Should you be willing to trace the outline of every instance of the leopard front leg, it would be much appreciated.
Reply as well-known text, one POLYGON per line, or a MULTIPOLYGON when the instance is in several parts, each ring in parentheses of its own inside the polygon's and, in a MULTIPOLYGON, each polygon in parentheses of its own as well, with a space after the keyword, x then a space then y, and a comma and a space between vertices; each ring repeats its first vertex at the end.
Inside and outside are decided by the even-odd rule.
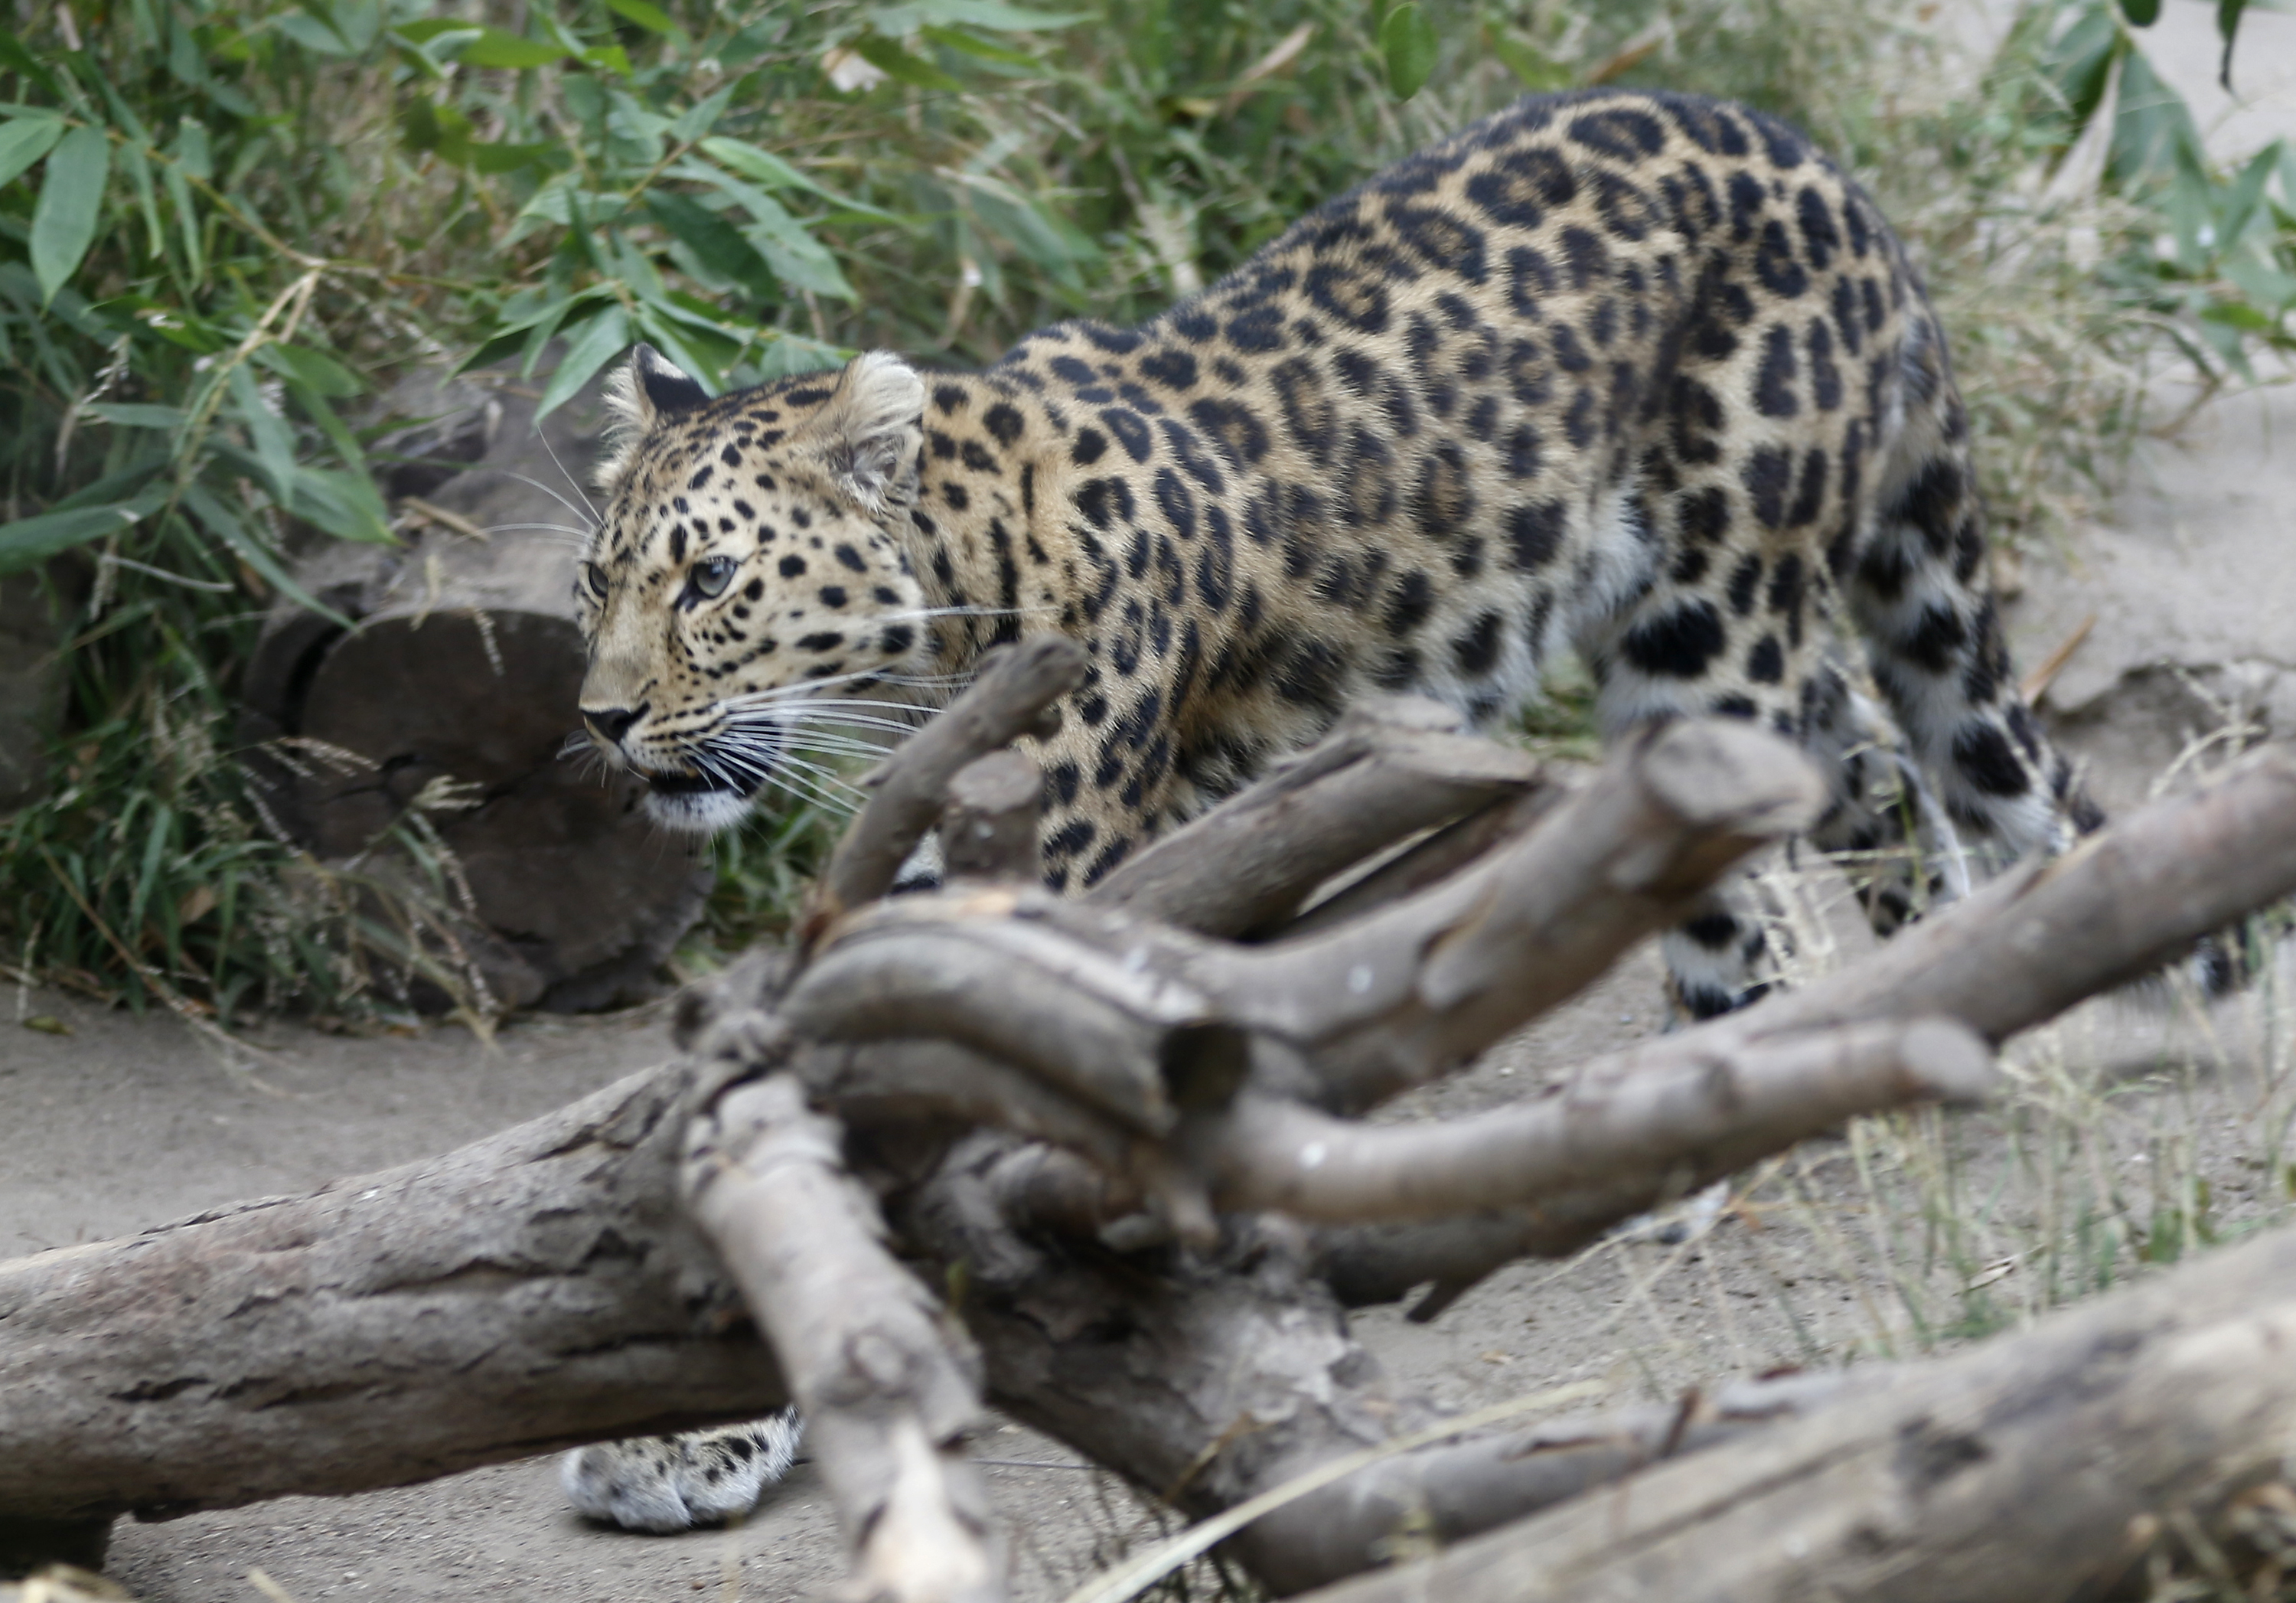
POLYGON ((784 1409, 760 1420, 668 1436, 639 1437, 587 1446, 566 1453, 561 1462, 561 1487, 578 1513, 628 1530, 664 1534, 726 1522, 749 1513, 768 1488, 783 1479, 793 1463, 804 1426, 796 1409, 784 1409))

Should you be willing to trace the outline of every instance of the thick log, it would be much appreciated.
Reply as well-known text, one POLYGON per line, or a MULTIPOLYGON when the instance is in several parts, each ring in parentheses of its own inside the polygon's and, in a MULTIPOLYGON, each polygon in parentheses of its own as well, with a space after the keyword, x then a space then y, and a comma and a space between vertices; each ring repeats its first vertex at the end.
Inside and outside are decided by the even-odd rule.
MULTIPOLYGON (((1218 1254, 1141 1262, 1083 1242, 1049 1245, 1016 1236, 1001 1211, 1028 1182, 1013 1171, 1013 1139, 984 1130, 962 1139, 931 1181, 890 1198, 890 1216, 903 1237, 940 1262, 966 1263, 964 1320, 982 1352, 991 1402, 1193 1516, 1217 1512, 1317 1463, 1431 1422, 1433 1412, 1421 1398, 1391 1387, 1377 1360, 1351 1338, 1336 1302, 1301 1266, 1293 1233, 1242 1227, 1218 1254)), ((1253 1570, 1282 1589, 1288 1574, 1282 1548, 1261 1548, 1247 1531, 1238 1550, 1253 1570)))
POLYGON ((631 1076, 578 1103, 442 1157, 334 1182, 309 1195, 246 1202, 118 1240, 67 1247, 0 1265, 0 1519, 84 1522, 130 1511, 159 1517, 294 1493, 344 1492, 412 1482, 594 1440, 753 1418, 787 1401, 775 1365, 748 1327, 735 1287, 676 1203, 677 1147, 688 1115, 712 1086, 698 1062, 631 1076))
MULTIPOLYGON (((874 1603, 996 1603, 1004 1595, 1004 1544, 988 1513, 985 1483, 965 1456, 965 1434, 980 1418, 976 1360, 966 1339, 890 1254, 874 1202, 844 1169, 840 1127, 807 1107, 798 1083, 784 1073, 733 1087, 690 1127, 682 1178, 688 1207, 730 1266, 807 1416, 808 1435, 839 1512, 849 1550, 850 1594, 874 1603)), ((786 1039, 767 1057, 786 1057, 786 1039)))
POLYGON ((1470 1541, 1438 1556, 1316 1592, 1316 1603, 1519 1603, 1524 1599, 1830 1598, 1999 1603, 2101 1596, 2134 1572, 2172 1517, 2208 1523, 2243 1490, 2282 1476, 2296 1423, 2296 1232, 2284 1229, 1956 1357, 1890 1372, 1808 1418, 1635 1477, 1630 1495, 1590 1498, 1470 1541))
MULTIPOLYGON (((386 547, 325 541, 297 579, 333 616, 279 602, 244 674, 239 731, 264 809, 280 832, 331 867, 388 883, 410 877, 392 866, 392 829, 419 821, 453 857, 460 881, 437 912, 497 1006, 578 1009, 642 999, 655 992, 654 970, 699 915, 712 881, 696 843, 666 835, 636 811, 641 783, 569 752, 585 660, 573 612, 574 570, 588 515, 582 495, 604 418, 594 392, 554 413, 537 432, 532 396, 496 382, 488 394, 447 416, 447 442, 414 440, 386 487, 418 497, 398 506, 406 544, 386 547)), ((417 987, 416 1001, 444 1003, 435 989, 417 987)))

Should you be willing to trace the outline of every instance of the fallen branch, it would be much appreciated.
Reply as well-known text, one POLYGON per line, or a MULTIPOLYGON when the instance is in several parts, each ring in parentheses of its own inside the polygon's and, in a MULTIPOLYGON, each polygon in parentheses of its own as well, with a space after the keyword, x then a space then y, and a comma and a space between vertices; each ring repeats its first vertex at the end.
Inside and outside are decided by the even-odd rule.
POLYGON ((1767 1000, 1747 1015, 1753 1027, 1772 1033, 1869 1019, 1931 1015, 1957 1018, 1994 1043, 2045 1021, 2089 996, 2137 979, 2185 954, 2196 941, 2296 892, 2296 746, 2276 742, 2251 752, 2209 785, 2120 818, 2059 859, 2025 864, 1906 931, 1868 956, 1792 992, 1767 1000))
POLYGON ((940 828, 944 875, 950 880, 974 878, 1033 885, 1041 879, 1041 857, 1038 835, 1038 796, 1042 780, 1037 764, 1022 752, 1006 748, 972 760, 950 778, 940 828))
POLYGON ((1939 1021, 1890 1022, 1751 1041, 1706 1035, 1628 1052, 1579 1072, 1551 1098, 1461 1118, 1401 1125, 1365 1125, 1268 1097, 1245 1098, 1228 1115, 1207 1122, 1190 1155, 1213 1175, 1214 1198, 1226 1209, 1266 1208, 1316 1222, 1423 1220, 1518 1204, 1626 1176, 1645 1177, 1655 1190, 1685 1166, 1739 1168, 1738 1153, 1778 1151, 1856 1115, 1918 1102, 1980 1100, 1996 1083, 1988 1051, 1968 1030, 1939 1021))
POLYGON ((962 696, 906 739, 892 757, 869 777, 873 793, 838 843, 807 918, 808 932, 816 933, 849 909, 885 894, 910 852, 940 818, 950 780, 968 764, 1027 734, 1048 735, 1057 726, 1053 703, 1079 683, 1087 666, 1082 647, 1064 635, 1037 635, 992 654, 962 696))
POLYGON ((1629 1492, 1588 1498, 1413 1563, 1315 1593, 1316 1603, 1496 1603, 1548 1598, 1824 1597, 1837 1599, 1949 1599, 1975 1603, 2103 1595, 2179 1522, 2205 1528, 2243 1491, 2284 1476, 2296 1417, 2296 1231, 2282 1229, 1964 1354, 1883 1374, 1811 1417, 1634 1477, 1629 1492))
POLYGON ((980 1412, 968 1343, 889 1252, 874 1204, 843 1168, 839 1126, 807 1108, 796 1081, 781 1073, 734 1087, 691 1126, 682 1180, 689 1208, 726 1259, 787 1374, 847 1536, 854 1596, 884 1603, 994 1603, 1004 1596, 1004 1547, 988 1512, 985 1485, 965 1458, 964 1437, 980 1412))
POLYGON ((1213 935, 1239 935, 1279 925, 1319 885, 1391 843, 1504 798, 1552 792, 1539 764, 1521 752, 1463 733, 1464 722, 1454 710, 1421 697, 1375 698, 1351 708, 1321 743, 1264 777, 1259 782, 1147 848, 1108 875, 1084 900, 1213 935))
MULTIPOLYGON (((2296 749, 2275 744, 2252 752, 2210 785, 2119 818, 2066 858, 2021 866, 1832 974, 1644 1049, 1666 1054, 1693 1049, 1710 1035, 1748 1041, 1865 1023, 1928 1016, 1956 1019, 1993 1042, 2043 1023, 2083 999, 2151 973, 2206 935, 2296 892, 2296 749)), ((1517 1258, 1567 1256, 1627 1217, 1739 1169, 1762 1154, 1724 1145, 1658 1184, 1648 1174, 1617 1177, 1524 1207, 1420 1224, 1382 1223, 1327 1232, 1323 1259, 1338 1295, 1351 1306, 1393 1301, 1431 1281, 1437 1290, 1413 1315, 1430 1319, 1465 1287, 1517 1258)))

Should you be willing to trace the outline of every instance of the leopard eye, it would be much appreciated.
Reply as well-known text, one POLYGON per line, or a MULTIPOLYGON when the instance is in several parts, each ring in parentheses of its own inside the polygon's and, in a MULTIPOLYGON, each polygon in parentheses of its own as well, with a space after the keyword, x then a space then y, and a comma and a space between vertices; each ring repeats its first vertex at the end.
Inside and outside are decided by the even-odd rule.
POLYGON ((738 564, 729 557, 715 556, 696 563, 690 572, 690 582, 699 594, 706 597, 715 597, 724 593, 732 580, 738 564))
POLYGON ((581 565, 583 578, 593 596, 601 602, 606 599, 608 592, 608 579, 605 570, 599 563, 586 561, 581 565))

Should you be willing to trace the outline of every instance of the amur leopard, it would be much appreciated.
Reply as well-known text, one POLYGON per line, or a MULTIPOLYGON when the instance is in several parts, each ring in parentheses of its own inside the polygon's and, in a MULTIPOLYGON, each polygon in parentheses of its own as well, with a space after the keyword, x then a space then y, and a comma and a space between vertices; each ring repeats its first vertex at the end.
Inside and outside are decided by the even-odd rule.
MULTIPOLYGON (((1413 691, 1488 722, 1513 714, 1565 650, 1590 670, 1605 734, 1683 713, 1754 719, 1802 745, 1836 777, 1833 805, 1810 836, 1824 850, 1886 856, 1911 816, 2007 854, 2059 847, 2100 821, 2019 696, 1992 592, 1965 415, 1921 279, 1866 196, 1792 128, 1746 107, 1668 93, 1607 89, 1528 99, 1398 164, 1305 218, 1211 288, 1135 328, 1072 321, 1030 334, 985 372, 922 372, 890 353, 718 398, 643 347, 620 385, 625 437, 603 477, 611 499, 577 581, 590 661, 580 711, 599 750, 650 781, 649 810, 665 826, 713 832, 738 821, 767 785, 801 782, 822 733, 896 721, 886 703, 933 703, 996 643, 1055 629, 1083 643, 1091 668, 1042 749, 1044 860, 1054 889, 1088 887, 1146 840, 1316 737, 1359 695, 1413 691), (1860 640, 1881 716, 1844 655, 1845 626, 1860 640)), ((727 1476, 790 1445, 787 1418, 758 1434, 585 1450, 566 1478, 588 1511, 659 1529, 709 1517, 727 1476)), ((1761 931, 1733 892, 1664 941, 1677 1004, 1695 1017, 1741 1006, 1764 985, 1761 931)), ((1886 931, 1920 895, 1918 870, 1871 873, 1867 908, 1886 931)))

